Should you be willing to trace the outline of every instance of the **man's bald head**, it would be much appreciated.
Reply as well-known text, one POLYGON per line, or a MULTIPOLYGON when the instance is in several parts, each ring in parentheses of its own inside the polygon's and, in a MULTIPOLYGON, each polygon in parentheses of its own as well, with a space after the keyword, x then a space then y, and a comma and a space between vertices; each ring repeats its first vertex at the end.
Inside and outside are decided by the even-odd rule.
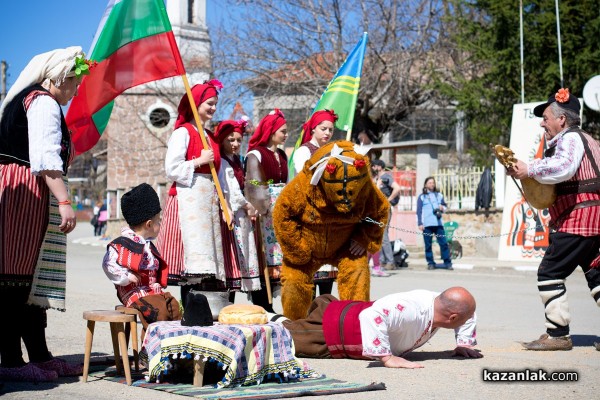
POLYGON ((476 303, 474 298, 469 291, 462 287, 451 287, 442 292, 436 299, 434 304, 436 317, 439 326, 447 328, 456 328, 464 324, 467 320, 473 316, 476 308, 476 303))

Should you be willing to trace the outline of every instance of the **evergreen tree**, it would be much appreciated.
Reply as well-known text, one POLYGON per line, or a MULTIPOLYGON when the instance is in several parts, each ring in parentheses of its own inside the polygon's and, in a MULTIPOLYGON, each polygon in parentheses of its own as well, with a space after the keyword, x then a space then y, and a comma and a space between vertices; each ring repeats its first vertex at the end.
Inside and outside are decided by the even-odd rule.
MULTIPOLYGON (((493 157, 487 146, 491 143, 508 144, 513 104, 521 103, 519 0, 446 0, 444 4, 446 13, 445 29, 440 38, 449 52, 450 66, 444 69, 435 68, 436 88, 442 97, 455 103, 458 110, 464 112, 469 140, 467 148, 478 164, 489 164, 493 157)), ((555 2, 548 0, 523 1, 525 102, 544 101, 561 86, 557 37, 555 2)), ((600 58, 600 0, 560 0, 559 5, 564 87, 569 87, 570 91, 581 99, 584 85, 593 76, 600 74, 599 62, 600 58)), ((600 136, 600 113, 584 107, 583 128, 597 138, 600 136)))

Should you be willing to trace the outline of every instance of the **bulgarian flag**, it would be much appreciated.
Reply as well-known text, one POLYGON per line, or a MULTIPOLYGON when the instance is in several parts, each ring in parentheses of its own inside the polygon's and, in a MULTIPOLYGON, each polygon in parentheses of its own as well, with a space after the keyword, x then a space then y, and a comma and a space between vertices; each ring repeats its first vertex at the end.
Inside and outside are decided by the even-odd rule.
POLYGON ((186 74, 163 0, 110 0, 102 18, 91 47, 89 58, 97 63, 89 75, 85 76, 67 112, 66 121, 71 132, 76 153, 80 154, 92 148, 98 141, 108 123, 113 107, 113 100, 124 91, 132 87, 161 79, 186 74))
MULTIPOLYGON (((362 37, 333 78, 325 90, 312 112, 311 115, 318 111, 327 109, 334 110, 339 117, 334 126, 340 130, 347 131, 347 140, 350 140, 356 105, 357 101, 368 34, 365 31, 362 37)), ((294 171, 293 155, 296 149, 301 146, 304 133, 302 129, 300 135, 296 143, 288 162, 288 171, 294 171)))

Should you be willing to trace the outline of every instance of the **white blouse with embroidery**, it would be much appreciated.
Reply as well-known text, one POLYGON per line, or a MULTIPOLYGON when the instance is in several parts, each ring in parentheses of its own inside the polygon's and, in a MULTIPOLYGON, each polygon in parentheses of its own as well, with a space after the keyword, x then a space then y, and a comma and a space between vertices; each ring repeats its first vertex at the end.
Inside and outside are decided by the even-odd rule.
POLYGON ((556 145, 554 156, 540 159, 535 159, 528 163, 528 176, 541 183, 548 184, 556 184, 567 180, 575 175, 581 163, 585 151, 583 143, 578 133, 574 132, 567 132, 563 131, 547 142, 548 149, 556 145))
MULTIPOLYGON (((364 356, 380 357, 388 355, 402 356, 425 344, 438 330, 432 330, 434 311, 434 300, 440 293, 423 290, 415 290, 407 292, 392 294, 375 301, 372 306, 362 311, 359 316, 364 356)), ((460 346, 472 346, 477 344, 476 337, 476 317, 475 315, 459 328, 455 329, 456 344, 460 346)))
POLYGON ((56 101, 51 97, 46 95, 39 95, 31 103, 27 111, 28 129, 29 153, 30 167, 32 175, 38 175, 43 171, 63 171, 63 162, 60 156, 62 135, 61 124, 61 112, 60 107, 56 101))
POLYGON ((225 158, 222 158, 220 169, 218 173, 219 182, 225 196, 229 202, 232 212, 235 213, 244 207, 249 202, 245 199, 238 182, 235 176, 233 168, 225 158))

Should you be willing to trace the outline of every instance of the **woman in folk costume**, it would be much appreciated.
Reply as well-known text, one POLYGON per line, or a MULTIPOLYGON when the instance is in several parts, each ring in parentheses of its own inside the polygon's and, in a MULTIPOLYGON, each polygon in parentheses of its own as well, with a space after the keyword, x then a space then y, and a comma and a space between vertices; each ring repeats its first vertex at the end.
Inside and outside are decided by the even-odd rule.
MULTIPOLYGON (((272 211, 276 200, 288 180, 287 155, 278 146, 283 145, 287 137, 287 124, 284 115, 279 109, 275 109, 262 119, 259 123, 249 142, 249 151, 246 157, 246 196, 259 213, 260 229, 257 233, 258 245, 264 253, 263 257, 269 272, 269 278, 273 294, 278 293, 280 288, 280 275, 283 256, 273 228, 272 211)), ((269 312, 274 312, 268 300, 266 286, 262 286, 261 290, 251 292, 252 302, 263 307, 269 312)))
POLYGON ((210 291, 225 291, 226 273, 224 264, 220 222, 221 219, 219 201, 209 166, 211 161, 218 172, 221 162, 219 147, 212 132, 206 128, 207 123, 213 118, 218 101, 218 92, 223 86, 217 79, 201 84, 194 85, 191 90, 209 147, 204 149, 187 95, 183 96, 178 107, 178 115, 175 125, 175 129, 169 140, 165 161, 165 169, 168 179, 173 180, 163 215, 163 220, 157 240, 157 248, 169 266, 169 283, 182 285, 181 292, 182 303, 185 308, 187 295, 191 289, 210 291))
MULTIPOLYGON (((294 152, 294 165, 296 174, 302 170, 306 161, 308 161, 315 151, 329 142, 333 136, 335 124, 338 118, 334 110, 321 110, 312 114, 311 118, 303 125, 303 132, 302 145, 294 152)), ((337 268, 330 265, 324 265, 314 274, 315 290, 315 296, 317 286, 319 289, 319 295, 331 294, 334 282, 337 275, 337 268)))
POLYGON ((219 173, 219 179, 233 220, 233 230, 229 230, 223 220, 221 225, 226 264, 231 263, 230 269, 239 273, 241 283, 239 285, 242 292, 251 292, 261 289, 260 278, 260 272, 258 263, 256 246, 253 231, 253 225, 251 219, 255 219, 256 209, 244 196, 244 180, 245 172, 239 156, 243 136, 247 126, 247 121, 239 121, 225 120, 218 125, 215 131, 216 140, 220 142, 221 166, 219 173))
POLYGON ((76 220, 66 184, 66 173, 73 155, 71 139, 60 105, 66 105, 76 94, 83 75, 89 73, 89 64, 79 46, 55 50, 35 56, 21 73, 9 92, 0 109, 0 302, 4 305, 3 314, 5 325, 0 330, 0 380, 41 382, 55 380, 60 376, 76 376, 82 373, 82 365, 71 365, 51 355, 47 348, 45 330, 47 323, 46 309, 51 308, 65 311, 66 257, 66 235, 75 228, 76 220), (29 364, 23 360, 21 348, 22 339, 28 354, 29 364))

